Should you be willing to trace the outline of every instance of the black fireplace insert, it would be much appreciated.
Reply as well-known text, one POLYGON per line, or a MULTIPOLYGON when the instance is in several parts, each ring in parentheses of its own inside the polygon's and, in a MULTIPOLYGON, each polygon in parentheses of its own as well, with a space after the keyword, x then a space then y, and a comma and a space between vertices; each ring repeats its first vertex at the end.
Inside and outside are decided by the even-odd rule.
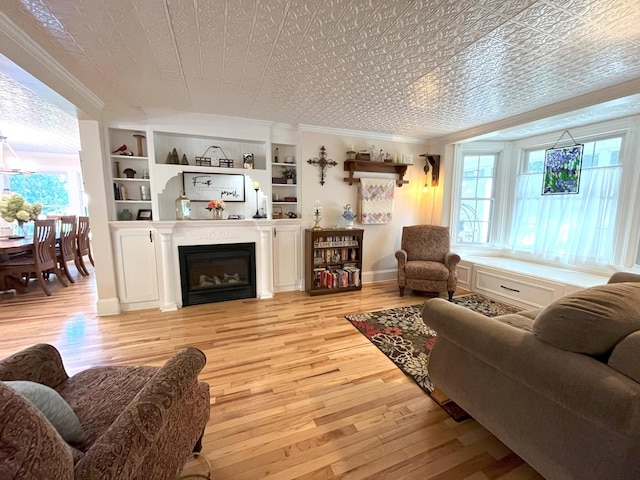
POLYGON ((255 243, 226 244, 183 246, 178 246, 181 279, 182 305, 184 306, 247 298, 256 298, 256 292, 255 243))

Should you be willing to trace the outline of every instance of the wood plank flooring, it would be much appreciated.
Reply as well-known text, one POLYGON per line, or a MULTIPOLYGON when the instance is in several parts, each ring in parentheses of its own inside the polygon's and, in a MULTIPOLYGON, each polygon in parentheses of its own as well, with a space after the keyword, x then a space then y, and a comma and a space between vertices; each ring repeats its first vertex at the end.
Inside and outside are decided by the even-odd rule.
MULTIPOLYGON (((361 292, 311 297, 302 292, 286 292, 267 300, 251 299, 188 307, 175 312, 162 313, 158 309, 124 313, 116 316, 96 317, 94 276, 81 277, 72 271, 79 282, 64 289, 52 278, 53 297, 46 297, 35 284, 25 295, 0 294, 0 358, 37 342, 50 342, 60 349, 70 375, 93 365, 122 364, 161 365, 178 349, 191 345, 202 349, 209 359, 200 377, 211 386, 211 418, 205 433, 203 452, 212 464, 213 480, 295 479, 438 479, 501 480, 540 479, 539 475, 474 420, 456 423, 343 317, 349 314, 420 303, 426 298, 410 295, 400 298, 394 282, 365 285, 361 292)), ((203 470, 203 460, 190 460, 183 474, 203 470)))

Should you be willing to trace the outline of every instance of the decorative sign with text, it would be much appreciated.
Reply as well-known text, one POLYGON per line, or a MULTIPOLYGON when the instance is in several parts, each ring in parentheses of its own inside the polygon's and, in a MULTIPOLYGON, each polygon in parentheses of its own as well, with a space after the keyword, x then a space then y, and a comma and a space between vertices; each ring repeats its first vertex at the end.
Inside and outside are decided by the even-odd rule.
POLYGON ((241 174, 224 174, 193 172, 183 172, 183 183, 185 195, 192 201, 199 201, 222 200, 226 202, 245 202, 245 176, 241 174))

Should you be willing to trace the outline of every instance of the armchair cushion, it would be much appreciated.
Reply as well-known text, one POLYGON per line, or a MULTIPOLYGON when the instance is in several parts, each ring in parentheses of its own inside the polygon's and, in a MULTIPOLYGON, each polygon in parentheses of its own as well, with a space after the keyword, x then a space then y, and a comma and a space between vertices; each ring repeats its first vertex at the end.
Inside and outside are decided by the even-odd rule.
POLYGON ((533 322, 533 331, 537 338, 558 348, 569 351, 591 355, 602 355, 611 351, 618 342, 634 331, 640 329, 640 283, 613 283, 577 291, 560 298, 543 309, 533 322))
POLYGON ((425 261, 416 260, 412 261, 408 261, 405 266, 405 274, 410 278, 423 278, 433 280, 438 280, 447 281, 449 275, 449 271, 443 263, 432 261, 425 261))
POLYGON ((45 385, 28 381, 10 381, 4 382, 7 386, 23 396, 44 415, 67 443, 74 444, 81 444, 84 439, 84 432, 76 415, 66 401, 53 389, 45 385))

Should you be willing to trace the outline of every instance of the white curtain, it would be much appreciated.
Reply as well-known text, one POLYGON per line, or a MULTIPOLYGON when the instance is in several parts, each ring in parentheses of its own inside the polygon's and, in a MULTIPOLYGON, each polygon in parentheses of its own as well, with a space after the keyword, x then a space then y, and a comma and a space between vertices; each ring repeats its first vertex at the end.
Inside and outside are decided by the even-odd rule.
POLYGON ((523 174, 517 178, 516 199, 509 246, 513 253, 527 252, 540 258, 570 265, 608 264, 613 262, 616 216, 622 170, 621 166, 611 166, 582 169, 578 194, 542 195, 543 174, 523 174))

